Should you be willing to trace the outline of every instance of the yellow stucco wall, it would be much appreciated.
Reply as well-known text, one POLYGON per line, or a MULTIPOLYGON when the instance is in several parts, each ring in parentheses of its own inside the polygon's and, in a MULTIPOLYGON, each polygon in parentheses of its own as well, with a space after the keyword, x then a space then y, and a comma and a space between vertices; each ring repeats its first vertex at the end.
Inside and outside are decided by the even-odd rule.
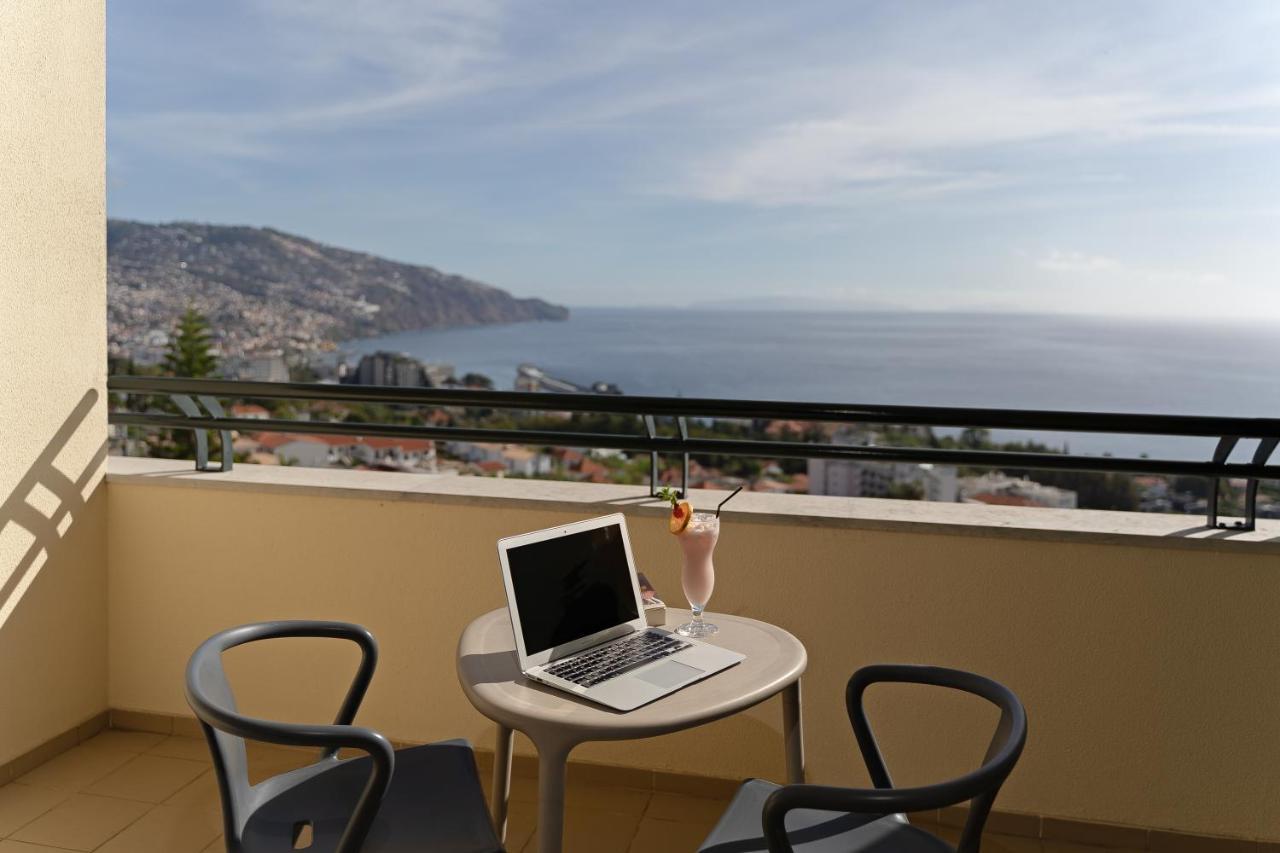
MULTIPOLYGON (((865 782, 843 709, 842 687, 853 668, 877 661, 928 662, 977 670, 1012 686, 1029 708, 1031 741, 997 808, 1205 833, 1280 838, 1274 794, 1280 787, 1280 683, 1275 673, 1280 643, 1280 557, 1273 546, 1231 550, 1212 543, 1120 544, 1078 535, 934 534, 738 514, 727 519, 716 556, 718 584, 711 607, 782 624, 805 642, 811 659, 805 682, 805 719, 811 779, 836 783, 865 782)), ((382 641, 383 662, 360 720, 394 737, 415 740, 463 736, 491 746, 490 727, 468 705, 455 681, 456 638, 470 618, 504 603, 493 544, 498 537, 614 510, 610 503, 542 509, 527 501, 469 503, 459 497, 331 496, 320 490, 291 494, 258 487, 222 488, 160 486, 139 477, 110 483, 111 705, 126 709, 185 714, 181 676, 188 653, 206 635, 233 624, 267 618, 334 617, 367 624, 382 641)), ((872 706, 898 783, 922 782, 966 769, 981 757, 993 717, 963 700, 905 688, 886 688, 872 706)), ((781 777, 780 706, 774 700, 742 716, 650 742, 588 745, 575 758, 732 777, 781 777)), ((335 711, 354 652, 295 647, 236 651, 232 665, 246 710, 287 719, 323 719, 335 711)), ((628 508, 637 560, 669 600, 679 601, 677 549, 655 513, 628 508)))
POLYGON ((105 404, 104 4, 100 2, 0 2, 0 686, 0 764, 96 714, 106 708, 106 651, 105 488, 101 485, 107 434, 105 404))

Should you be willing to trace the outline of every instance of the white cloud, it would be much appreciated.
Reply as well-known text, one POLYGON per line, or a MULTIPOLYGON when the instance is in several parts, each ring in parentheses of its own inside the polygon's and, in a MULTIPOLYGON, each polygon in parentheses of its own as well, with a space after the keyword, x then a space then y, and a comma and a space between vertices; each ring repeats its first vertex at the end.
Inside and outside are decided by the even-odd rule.
POLYGON ((1223 120, 1223 113, 1280 108, 1280 89, 1261 89, 1233 99, 1178 99, 1147 91, 1061 91, 1062 84, 1015 73, 976 76, 942 72, 924 73, 901 70, 854 76, 849 102, 832 117, 792 120, 769 127, 745 142, 729 144, 692 164, 683 185, 692 196, 713 201, 757 204, 835 204, 862 199, 862 192, 890 183, 905 196, 988 189, 1016 178, 964 164, 965 158, 1039 143, 1068 141, 1082 151, 1158 137, 1280 137, 1280 117, 1268 123, 1223 120), (872 91, 873 80, 895 80, 892 96, 872 91))
POLYGON ((1074 251, 1064 251, 1053 249, 1035 263, 1040 270, 1056 273, 1092 273, 1122 269, 1122 264, 1117 259, 1098 255, 1091 255, 1074 251))
MULTIPOLYGON (((677 21, 638 20, 607 30, 558 26, 552 34, 539 33, 534 47, 519 43, 537 10, 500 0, 448 0, 428 3, 417 0, 260 0, 255 8, 271 56, 250 58, 238 69, 251 80, 233 108, 113 109, 110 119, 113 137, 164 152, 262 160, 287 159, 297 151, 299 134, 359 132, 404 119, 430 119, 432 111, 449 105, 484 113, 503 95, 523 92, 525 111, 489 118, 499 138, 511 141, 516 130, 576 132, 586 125, 611 122, 671 105, 708 98, 721 91, 720 84, 658 87, 629 82, 577 97, 569 83, 593 86, 624 68, 643 72, 660 69, 671 56, 692 53, 733 38, 744 27, 681 28, 677 21)), ((448 125, 439 136, 457 141, 476 131, 448 125)))
POLYGON ((1230 284, 1229 277, 1219 272, 1198 269, 1182 268, 1156 267, 1125 262, 1117 258, 1080 252, 1052 249, 1036 260, 1035 265, 1040 271, 1075 279, 1104 278, 1110 281, 1121 282, 1129 286, 1154 286, 1158 287, 1191 285, 1218 286, 1230 284))

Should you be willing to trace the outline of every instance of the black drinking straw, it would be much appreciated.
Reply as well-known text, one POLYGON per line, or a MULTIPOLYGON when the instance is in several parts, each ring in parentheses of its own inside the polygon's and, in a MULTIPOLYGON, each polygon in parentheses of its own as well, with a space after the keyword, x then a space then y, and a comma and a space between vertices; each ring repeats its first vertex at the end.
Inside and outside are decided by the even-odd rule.
POLYGON ((717 506, 715 517, 719 519, 721 507, 731 499, 739 492, 742 490, 743 486, 740 486, 736 489, 717 506))

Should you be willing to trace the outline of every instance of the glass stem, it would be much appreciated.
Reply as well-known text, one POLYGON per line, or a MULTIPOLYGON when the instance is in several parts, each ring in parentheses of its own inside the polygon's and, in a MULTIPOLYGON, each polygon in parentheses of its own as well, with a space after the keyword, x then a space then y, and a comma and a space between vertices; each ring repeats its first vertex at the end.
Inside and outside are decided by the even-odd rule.
POLYGON ((703 621, 702 613, 704 608, 691 605, 693 613, 693 624, 701 624, 703 621))

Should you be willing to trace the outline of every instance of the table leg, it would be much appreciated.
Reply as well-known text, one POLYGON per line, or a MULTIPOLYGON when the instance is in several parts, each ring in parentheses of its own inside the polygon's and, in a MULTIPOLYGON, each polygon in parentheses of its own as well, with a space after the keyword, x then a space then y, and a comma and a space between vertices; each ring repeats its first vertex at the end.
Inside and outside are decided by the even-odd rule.
POLYGON ((492 807, 494 824, 500 841, 504 841, 506 834, 512 763, 511 759, 514 734, 513 730, 499 723, 496 728, 496 740, 494 758, 492 786, 492 807))
POLYGON ((793 684, 784 689, 782 696, 787 779, 789 784, 800 784, 805 782, 805 764, 801 707, 801 686, 798 678, 793 684))
POLYGON ((537 827, 538 853, 561 853, 563 841, 564 808, 567 762, 572 745, 538 743, 539 761, 539 797, 537 827))

